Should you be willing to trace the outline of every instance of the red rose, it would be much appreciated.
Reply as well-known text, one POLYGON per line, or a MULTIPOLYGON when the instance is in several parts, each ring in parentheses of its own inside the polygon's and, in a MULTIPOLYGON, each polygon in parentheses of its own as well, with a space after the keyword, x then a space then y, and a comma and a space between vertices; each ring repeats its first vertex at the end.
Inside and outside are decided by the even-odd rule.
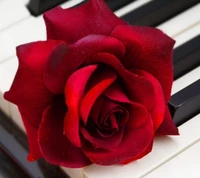
POLYGON ((58 7, 48 12, 44 16, 47 29, 47 41, 41 41, 28 44, 17 47, 17 55, 19 59, 19 67, 10 90, 5 93, 5 98, 18 106, 27 132, 30 148, 29 160, 35 160, 41 157, 45 158, 50 163, 68 167, 81 167, 93 163, 104 165, 119 164, 124 164, 142 157, 151 151, 154 135, 177 135, 178 131, 171 118, 167 104, 169 100, 173 78, 172 67, 172 52, 174 41, 158 29, 147 27, 130 26, 114 15, 102 0, 92 0, 79 7, 64 9, 58 7))

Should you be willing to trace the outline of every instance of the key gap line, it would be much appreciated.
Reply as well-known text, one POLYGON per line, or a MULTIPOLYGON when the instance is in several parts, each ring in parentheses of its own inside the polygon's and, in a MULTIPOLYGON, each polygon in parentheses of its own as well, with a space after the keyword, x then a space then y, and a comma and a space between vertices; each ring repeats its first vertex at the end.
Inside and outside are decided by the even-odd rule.
POLYGON ((11 55, 13 56, 10 56, 0 61, 0 65, 14 58, 15 56, 16 55, 11 55))
POLYGON ((0 28, 0 32, 3 32, 9 29, 10 28, 11 28, 16 25, 22 22, 27 20, 28 19, 32 17, 28 15, 22 19, 19 20, 10 25, 7 26, 1 29, 0 28))
POLYGON ((172 36, 174 37, 180 35, 190 29, 196 26, 200 23, 200 20, 195 23, 182 30, 177 33, 172 36))

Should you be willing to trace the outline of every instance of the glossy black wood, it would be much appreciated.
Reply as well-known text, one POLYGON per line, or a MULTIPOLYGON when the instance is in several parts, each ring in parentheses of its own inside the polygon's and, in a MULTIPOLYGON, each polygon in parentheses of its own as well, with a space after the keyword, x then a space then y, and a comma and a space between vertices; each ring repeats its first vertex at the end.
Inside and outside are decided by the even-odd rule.
POLYGON ((105 0, 105 1, 110 8, 114 11, 119 9, 120 8, 121 8, 126 5, 136 0, 105 0))
MULTIPOLYGON (((51 165, 47 163, 42 159, 39 160, 34 162, 27 162, 26 158, 28 154, 28 148, 27 139, 23 132, 8 118, 0 112, 0 147, 20 168, 26 174, 31 178, 68 178, 68 176, 58 167, 51 165)), ((24 178, 26 177, 22 177, 20 178, 24 178)), ((11 177, 14 178, 16 177, 11 177)))
POLYGON ((122 19, 123 19, 131 24, 137 25, 152 26, 156 26, 169 19, 183 11, 191 7, 199 2, 199 0, 154 0, 130 12, 122 17, 122 19))
POLYGON ((61 4, 62 3, 66 2, 68 0, 30 0, 27 6, 30 12, 33 16, 37 16, 52 8, 57 6, 61 4))
POLYGON ((181 76, 185 74, 196 67, 200 65, 200 35, 198 35, 198 36, 192 39, 186 43, 185 43, 174 50, 174 62, 173 60, 174 68, 174 79, 176 79, 181 76))
POLYGON ((182 90, 172 96, 169 102, 169 106, 171 114, 176 125, 178 126, 189 120, 189 119, 193 117, 197 114, 200 113, 200 79, 198 80, 182 90))

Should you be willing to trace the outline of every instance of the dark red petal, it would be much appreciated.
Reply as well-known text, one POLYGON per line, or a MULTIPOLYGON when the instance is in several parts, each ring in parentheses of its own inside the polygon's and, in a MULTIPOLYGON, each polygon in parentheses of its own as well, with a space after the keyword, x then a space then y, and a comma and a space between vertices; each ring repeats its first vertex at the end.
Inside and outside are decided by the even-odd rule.
POLYGON ((103 94, 104 95, 110 99, 114 101, 125 103, 129 103, 133 102, 129 100, 129 99, 121 87, 115 83, 113 84, 104 91, 103 94))
POLYGON ((129 112, 129 117, 133 119, 129 119, 129 125, 131 125, 134 127, 132 128, 137 128, 143 124, 146 120, 146 117, 147 111, 143 105, 134 102, 129 100, 129 99, 124 92, 120 87, 114 84, 113 83, 105 92, 104 90, 104 95, 108 97, 110 99, 114 101, 125 103, 128 103, 127 108, 129 112), (144 116, 145 117, 138 117, 137 114, 141 115, 143 112, 144 116), (145 119, 140 119, 143 118, 145 119))
POLYGON ((143 125, 146 121, 146 118, 148 118, 148 114, 149 114, 146 108, 142 105, 141 104, 132 102, 131 105, 128 106, 129 114, 129 119, 127 123, 126 127, 131 128, 133 130, 137 129, 138 128, 143 125))
POLYGON ((178 129, 174 123, 172 119, 171 114, 170 114, 168 106, 166 104, 166 107, 164 119, 160 126, 157 130, 156 134, 159 135, 179 135, 179 133, 178 129))
POLYGON ((124 86, 122 87, 126 89, 126 93, 132 102, 133 101, 140 103, 146 107, 149 111, 152 107, 154 102, 154 90, 152 84, 145 78, 141 76, 134 74, 131 72, 125 69, 118 59, 114 56, 112 54, 104 53, 100 53, 96 55, 87 63, 103 63, 108 65, 114 69, 119 75, 123 80, 122 81, 124 86))
POLYGON ((97 66, 96 65, 92 65, 80 69, 72 74, 68 80, 66 85, 65 88, 65 93, 66 103, 68 107, 68 111, 65 117, 64 126, 64 128, 65 134, 68 138, 74 145, 79 146, 81 145, 79 133, 79 124, 80 118, 79 109, 81 101, 84 96, 84 92, 87 82, 92 74, 95 70, 97 66))
POLYGON ((113 83, 116 79, 116 74, 110 71, 110 72, 108 71, 107 73, 103 73, 101 74, 102 80, 92 88, 90 89, 83 99, 81 103, 81 104, 80 110, 81 118, 86 125, 87 121, 90 112, 97 98, 101 95, 103 91, 113 83))
POLYGON ((91 163, 90 162, 81 150, 81 149, 73 145, 67 138, 63 133, 63 128, 64 124, 63 124, 66 111, 65 105, 64 100, 63 102, 60 98, 56 100, 55 99, 53 104, 45 110, 41 124, 38 132, 39 142, 40 148, 43 156, 49 163, 61 166, 76 168, 82 167, 87 165, 91 163))
POLYGON ((75 44, 71 45, 65 45, 67 44, 60 45, 55 49, 49 58, 45 67, 44 78, 45 83, 49 90, 54 93, 57 94, 63 93, 66 82, 71 74, 74 72, 89 59, 95 54, 99 52, 107 52, 117 56, 117 57, 121 57, 124 54, 125 50, 124 44, 115 38, 101 35, 89 35, 85 37, 76 42, 75 44))
POLYGON ((51 52, 55 47, 64 42, 56 41, 46 41, 42 42, 37 42, 31 43, 17 47, 17 54, 19 61, 19 66, 15 78, 11 87, 9 91, 5 93, 4 97, 8 100, 16 104, 29 113, 31 117, 25 117, 24 115, 24 120, 36 128, 38 128, 42 118, 42 114, 44 110, 49 104, 52 98, 52 94, 49 91, 44 84, 43 79, 43 69, 47 59, 51 52))
POLYGON ((158 130, 157 129, 163 121, 165 112, 165 106, 167 102, 165 102, 164 96, 162 88, 159 83, 158 80, 149 73, 146 72, 142 70, 133 70, 133 72, 138 74, 148 79, 151 83, 154 88, 155 98, 155 102, 152 109, 151 109, 150 113, 153 120, 154 127, 154 131, 158 130))
POLYGON ((26 110, 19 107, 19 109, 23 122, 24 125, 27 133, 29 146, 29 153, 28 158, 27 156, 28 161, 34 161, 42 157, 42 155, 39 147, 38 140, 38 128, 36 128, 30 124, 27 120, 28 117, 28 119, 31 118, 32 121, 32 118, 31 117, 33 117, 29 111, 30 110, 26 110))
POLYGON ((171 88, 173 80, 172 52, 175 41, 166 35, 161 31, 157 29, 150 27, 144 27, 124 25, 125 26, 120 26, 114 29, 110 35, 120 40, 126 44, 126 53, 121 60, 126 69, 130 69, 134 68, 141 69, 150 73, 158 80, 161 85, 163 89, 166 101, 168 101, 170 97, 171 92, 171 88))
MULTIPOLYGON (((108 99, 103 101, 106 101, 104 102, 102 108, 101 106, 101 110, 99 122, 102 123, 106 120, 104 119, 110 116, 111 116, 117 112, 119 112, 119 111, 124 113, 124 118, 123 116, 124 122, 122 121, 119 122, 119 124, 122 123, 126 123, 128 119, 129 114, 128 113, 127 109, 122 106, 118 103, 114 102, 111 100, 108 99)), ((112 122, 111 123, 112 125, 112 122)))
MULTIPOLYGON (((109 165, 118 164, 126 161, 127 160, 132 159, 135 157, 137 157, 147 149, 151 143, 153 139, 154 134, 153 131, 153 125, 152 120, 149 116, 146 120, 146 121, 142 126, 137 129, 131 130, 133 129, 125 129, 123 139, 119 146, 114 149, 111 151, 100 149, 91 150, 91 148, 88 148, 88 145, 84 146, 83 144, 83 150, 84 152, 91 161, 97 164, 104 165, 109 165)), ((144 117, 143 113, 141 116, 144 117)))
POLYGON ((124 129, 125 128, 121 128, 118 132, 115 132, 112 136, 108 137, 103 137, 96 133, 91 133, 83 127, 82 126, 80 130, 84 138, 92 144, 94 146, 92 146, 94 150, 98 148, 108 149, 112 150, 110 149, 115 149, 121 142, 123 137, 124 129))
POLYGON ((93 122, 94 120, 95 125, 96 123, 98 127, 99 125, 99 117, 101 113, 101 108, 105 102, 105 98, 103 96, 99 96, 101 97, 98 97, 96 101, 91 110, 90 114, 90 118, 93 122))
POLYGON ((68 43, 73 43, 81 38, 90 34, 100 34, 107 35, 117 26, 127 24, 123 20, 119 19, 107 6, 103 0, 88 0, 90 1, 80 6, 67 9, 63 9, 60 7, 58 7, 45 13, 44 18, 46 24, 47 34, 48 39, 64 40, 68 43))

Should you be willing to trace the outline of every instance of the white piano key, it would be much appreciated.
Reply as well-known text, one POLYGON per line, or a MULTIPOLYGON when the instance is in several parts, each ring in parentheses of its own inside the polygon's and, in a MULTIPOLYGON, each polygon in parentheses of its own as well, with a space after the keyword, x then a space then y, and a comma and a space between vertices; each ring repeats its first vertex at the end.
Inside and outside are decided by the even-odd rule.
POLYGON ((199 23, 200 21, 200 3, 198 3, 198 4, 187 10, 178 15, 164 23, 158 26, 158 28, 162 30, 167 34, 170 36, 176 36, 181 33, 182 33, 186 30, 199 23))
POLYGON ((200 142, 199 142, 194 145, 172 159, 163 165, 152 172, 143 178, 161 178, 159 177, 166 178, 200 178, 200 172, 199 170, 200 166, 200 156, 199 152, 200 148, 200 142))
POLYGON ((151 172, 177 155, 182 152, 196 143, 200 141, 200 131, 199 127, 200 123, 200 114, 199 114, 184 124, 179 127, 180 135, 181 136, 167 137, 159 137, 155 138, 154 144, 153 151, 145 157, 139 160, 126 165, 120 166, 121 165, 109 166, 105 167, 105 166, 94 165, 88 166, 85 170, 85 178, 112 178, 110 177, 121 178, 123 177, 128 178, 142 178, 150 172, 151 172))
POLYGON ((176 48, 177 47, 183 44, 189 40, 193 38, 194 38, 200 34, 200 21, 199 23, 191 28, 190 28, 186 31, 185 32, 180 34, 175 37, 176 42, 174 47, 176 48))
MULTIPOLYGON (((7 30, 8 27, 12 28, 12 26, 22 21, 31 17, 31 15, 26 6, 28 4, 29 0, 18 0, 17 4, 16 1, 17 0, 5 0, 7 1, 3 1, 0 5, 0 23, 1 21, 0 28, 0 32, 3 30, 7 30)), ((75 5, 79 3, 84 0, 70 0, 62 4, 61 5, 61 6, 66 7, 70 7, 75 5)))
POLYGON ((200 79, 200 66, 196 68, 190 72, 186 74, 180 78, 176 80, 173 84, 172 91, 172 95, 176 93, 184 88, 188 86, 199 79, 200 79))
MULTIPOLYGON (((45 24, 42 16, 41 16, 37 18, 33 17, 30 17, 26 19, 23 21, 21 21, 17 24, 11 28, 9 28, 6 30, 1 32, 0 35, 0 42, 1 40, 0 47, 0 62, 5 59, 13 57, 15 54, 15 49, 18 45, 34 41, 43 40, 47 39, 46 38, 46 35, 45 24)), ((73 6, 78 3, 82 1, 83 0, 73 0, 63 4, 64 8, 73 6)))
POLYGON ((153 0, 138 0, 136 1, 135 1, 131 3, 128 4, 122 8, 116 11, 115 12, 116 15, 120 17, 138 8, 146 4, 151 1, 153 0))
POLYGON ((9 90, 10 87, 14 78, 17 67, 17 59, 13 60, 10 60, 0 64, 0 109, 4 111, 8 116, 11 116, 9 105, 9 102, 4 99, 3 96, 4 92, 8 90, 9 90))
POLYGON ((8 91, 9 90, 13 80, 18 67, 18 61, 16 57, 0 64, 0 74, 1 72, 0 79, 0 109, 4 111, 6 115, 8 115, 17 125, 21 130, 25 131, 22 121, 22 120, 16 105, 13 104, 4 99, 3 96, 4 92, 8 91))
POLYGON ((28 2, 28 0, 17 0, 17 2, 16 4, 16 0, 5 0, 7 1, 2 1, 0 4, 0 31, 4 29, 5 30, 11 25, 15 24, 21 20, 22 20, 30 16, 30 14, 27 9, 26 6, 26 5, 28 2))
POLYGON ((45 30, 45 25, 41 17, 37 18, 31 17, 27 19, 23 21, 22 21, 16 25, 0 33, 0 42, 1 40, 0 47, 0 57, 1 55, 0 61, 14 56, 16 46, 33 41, 41 40, 45 40, 46 33, 45 30))

